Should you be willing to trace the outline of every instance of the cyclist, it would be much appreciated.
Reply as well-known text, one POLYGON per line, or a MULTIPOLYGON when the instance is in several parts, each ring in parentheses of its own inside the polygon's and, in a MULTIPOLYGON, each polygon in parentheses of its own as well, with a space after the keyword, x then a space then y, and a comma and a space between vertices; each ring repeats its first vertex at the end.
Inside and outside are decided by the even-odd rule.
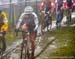
POLYGON ((71 22, 71 18, 72 8, 72 4, 73 6, 72 0, 67 0, 67 16, 68 22, 71 22))
POLYGON ((61 27, 61 23, 63 16, 63 0, 57 0, 56 9, 56 21, 57 29, 60 25, 61 27))
POLYGON ((8 22, 6 14, 4 11, 0 10, 0 33, 2 33, 2 37, 3 49, 1 50, 5 51, 6 49, 6 44, 5 39, 5 35, 8 29, 8 22))
MULTIPOLYGON (((31 38, 30 41, 31 39, 31 45, 32 51, 31 56, 32 54, 31 59, 34 59, 34 55, 35 47, 35 41, 37 32, 38 26, 39 23, 38 18, 35 12, 33 12, 33 8, 30 6, 26 6, 28 7, 25 7, 24 11, 21 15, 17 24, 16 29, 19 29, 20 26, 22 30, 25 30, 27 25, 28 26, 29 26, 29 30, 31 38), (25 27, 25 22, 27 24, 25 27)), ((23 32, 23 34, 24 34, 24 33, 23 32)), ((24 37, 23 36, 23 38, 24 38, 24 37)))
MULTIPOLYGON (((43 26, 43 30, 47 25, 47 29, 48 31, 48 27, 51 23, 52 24, 51 11, 51 2, 53 1, 49 0, 44 0, 43 2, 42 9, 43 10, 41 10, 44 15, 43 26)), ((51 28, 50 27, 50 29, 51 29, 51 28)))

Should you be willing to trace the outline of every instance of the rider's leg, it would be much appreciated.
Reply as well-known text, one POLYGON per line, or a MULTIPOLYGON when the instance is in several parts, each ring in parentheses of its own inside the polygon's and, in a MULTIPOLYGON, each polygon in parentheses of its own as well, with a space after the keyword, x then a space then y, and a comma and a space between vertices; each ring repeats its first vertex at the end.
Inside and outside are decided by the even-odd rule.
POLYGON ((59 23, 59 19, 60 17, 59 13, 57 14, 56 15, 56 27, 58 28, 59 23))
POLYGON ((71 14, 73 10, 72 9, 71 7, 70 12, 70 23, 71 21, 71 14))
POLYGON ((44 33, 46 25, 46 23, 45 18, 47 17, 44 17, 42 25, 42 35, 44 33))
POLYGON ((31 38, 31 49, 32 47, 31 59, 35 59, 34 58, 35 46, 36 34, 36 32, 32 32, 30 38, 31 36, 30 40, 31 38))
POLYGON ((52 17, 50 15, 49 21, 50 31, 52 27, 52 17))
POLYGON ((60 19, 59 23, 59 27, 61 27, 61 23, 63 18, 63 11, 61 11, 60 14, 60 18, 58 19, 60 19))
POLYGON ((63 12, 61 10, 58 14, 56 19, 58 20, 56 22, 57 28, 60 27, 61 27, 61 23, 63 18, 63 12))
POLYGON ((3 51, 7 50, 6 49, 6 45, 5 36, 4 34, 2 38, 3 46, 3 51))
POLYGON ((67 24, 68 24, 68 26, 71 21, 71 17, 72 9, 70 8, 68 8, 67 13, 67 21, 68 19, 67 24))

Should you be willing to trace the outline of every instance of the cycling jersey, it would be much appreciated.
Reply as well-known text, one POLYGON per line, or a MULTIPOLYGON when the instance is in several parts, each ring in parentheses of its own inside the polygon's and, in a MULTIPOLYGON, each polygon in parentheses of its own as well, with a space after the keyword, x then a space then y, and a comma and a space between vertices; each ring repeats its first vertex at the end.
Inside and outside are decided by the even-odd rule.
POLYGON ((8 22, 6 14, 3 10, 1 14, 2 16, 3 14, 3 24, 0 28, 0 31, 7 31, 8 29, 8 22))
MULTIPOLYGON (((30 14, 34 15, 35 20, 34 18, 35 27, 34 30, 37 30, 39 21, 38 22, 38 18, 37 15, 33 12, 30 14)), ((17 30, 20 26, 23 20, 23 15, 24 17, 25 13, 26 12, 22 13, 17 24, 16 28, 17 30)))
POLYGON ((44 0, 46 1, 42 3, 44 3, 42 7, 45 12, 45 13, 50 11, 51 7, 51 1, 50 0, 48 1, 44 0))
POLYGON ((70 9, 72 9, 72 4, 73 6, 72 0, 67 0, 67 7, 70 9))

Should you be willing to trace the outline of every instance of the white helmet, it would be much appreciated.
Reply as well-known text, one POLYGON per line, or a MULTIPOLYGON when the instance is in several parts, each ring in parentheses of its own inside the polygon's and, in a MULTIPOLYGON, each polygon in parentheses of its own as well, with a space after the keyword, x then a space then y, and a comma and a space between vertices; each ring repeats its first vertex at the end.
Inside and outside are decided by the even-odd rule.
POLYGON ((26 8, 25 6, 24 12, 27 14, 31 14, 33 12, 33 8, 31 6, 27 6, 26 8))

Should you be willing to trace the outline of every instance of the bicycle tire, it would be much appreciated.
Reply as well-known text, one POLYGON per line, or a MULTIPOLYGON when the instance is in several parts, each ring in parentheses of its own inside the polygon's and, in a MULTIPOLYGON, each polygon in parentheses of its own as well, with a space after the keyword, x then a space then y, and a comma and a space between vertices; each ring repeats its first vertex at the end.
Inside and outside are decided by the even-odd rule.
POLYGON ((0 53, 3 53, 3 49, 4 47, 3 46, 3 42, 1 37, 0 39, 0 53))
POLYGON ((20 59, 24 58, 23 57, 23 51, 24 43, 22 41, 21 48, 21 52, 20 59))
POLYGON ((3 56, 3 50, 4 46, 3 48, 3 42, 1 36, 0 38, 0 59, 3 59, 2 54, 3 56))
POLYGON ((31 46, 30 37, 27 42, 27 55, 28 59, 31 59, 31 46))
POLYGON ((30 50, 30 39, 28 35, 26 39, 27 39, 27 41, 25 47, 25 59, 31 59, 30 50))
POLYGON ((31 43, 27 40, 29 40, 28 35, 23 41, 21 47, 21 54, 20 59, 24 59, 22 58, 26 59, 30 59, 29 47, 29 43, 31 43), (23 51, 24 53, 24 58, 23 55, 23 51))
POLYGON ((25 43, 25 54, 24 58, 27 59, 27 40, 25 43))

